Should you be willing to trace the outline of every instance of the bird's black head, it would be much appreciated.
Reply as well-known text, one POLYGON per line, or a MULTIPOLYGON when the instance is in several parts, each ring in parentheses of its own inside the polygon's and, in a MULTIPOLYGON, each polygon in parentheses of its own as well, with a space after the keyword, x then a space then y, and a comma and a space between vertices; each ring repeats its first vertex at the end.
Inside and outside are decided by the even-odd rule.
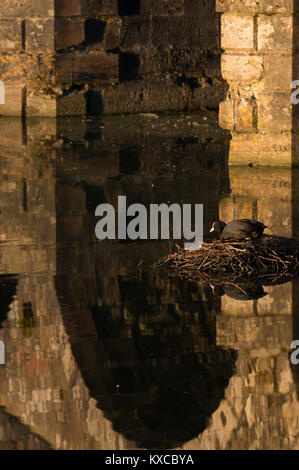
POLYGON ((214 221, 211 228, 210 233, 214 233, 214 232, 219 235, 221 234, 223 230, 226 225, 224 222, 220 221, 214 221))

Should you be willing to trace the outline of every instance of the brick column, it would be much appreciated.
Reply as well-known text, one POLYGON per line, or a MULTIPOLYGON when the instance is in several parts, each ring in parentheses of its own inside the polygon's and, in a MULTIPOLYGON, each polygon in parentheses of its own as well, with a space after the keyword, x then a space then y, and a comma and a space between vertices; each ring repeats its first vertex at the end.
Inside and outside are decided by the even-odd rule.
POLYGON ((249 163, 291 165, 291 140, 292 118, 291 93, 293 44, 293 0, 280 0, 276 2, 265 0, 258 2, 254 0, 217 0, 217 11, 221 12, 221 46, 224 51, 221 64, 223 78, 229 83, 229 89, 226 100, 220 104, 220 126, 232 131, 232 141, 230 157, 230 162, 244 164, 249 163))

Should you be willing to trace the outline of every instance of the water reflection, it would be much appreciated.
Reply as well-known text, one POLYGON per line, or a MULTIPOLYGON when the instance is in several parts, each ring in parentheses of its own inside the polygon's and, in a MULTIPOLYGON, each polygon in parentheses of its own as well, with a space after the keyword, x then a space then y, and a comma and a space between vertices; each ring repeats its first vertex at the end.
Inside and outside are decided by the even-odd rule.
MULTIPOLYGON (((251 170, 250 175, 227 166, 229 137, 216 128, 211 115, 200 130, 187 124, 195 119, 201 122, 202 116, 182 118, 179 128, 177 117, 164 118, 167 123, 154 127, 152 121, 111 118, 87 121, 30 121, 26 129, 17 123, 0 122, 5 128, 1 145, 0 284, 0 339, 6 343, 6 365, 0 367, 0 404, 8 415, 13 415, 25 426, 14 433, 15 448, 118 449, 145 448, 296 448, 298 405, 296 390, 296 372, 292 375, 289 359, 289 349, 295 333, 293 326, 297 306, 294 283, 288 282, 281 285, 250 286, 241 294, 230 286, 214 286, 186 281, 167 276, 150 267, 151 263, 172 251, 172 241, 97 242, 94 235, 95 220, 94 209, 99 203, 108 202, 117 207, 117 196, 126 195, 129 203, 203 203, 205 208, 205 235, 216 218, 256 214, 279 235, 290 236, 292 206, 291 171, 251 170), (267 189, 257 194, 257 181, 266 181, 267 189), (243 177, 252 183, 242 185, 243 177)), ((6 447, 12 433, 6 418, 0 422, 0 446, 6 447)))

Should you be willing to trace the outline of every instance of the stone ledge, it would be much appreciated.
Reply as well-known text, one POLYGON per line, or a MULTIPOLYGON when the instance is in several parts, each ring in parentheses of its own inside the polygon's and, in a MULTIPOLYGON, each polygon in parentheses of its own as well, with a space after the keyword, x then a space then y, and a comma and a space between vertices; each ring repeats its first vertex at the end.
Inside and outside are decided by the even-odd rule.
POLYGON ((229 12, 252 13, 263 13, 271 15, 274 14, 285 14, 289 13, 292 14, 294 10, 293 0, 278 0, 274 2, 271 0, 237 0, 235 3, 230 0, 216 0, 216 12, 229 12))
POLYGON ((1 0, 0 9, 0 17, 45 17, 54 17, 54 0, 1 0))

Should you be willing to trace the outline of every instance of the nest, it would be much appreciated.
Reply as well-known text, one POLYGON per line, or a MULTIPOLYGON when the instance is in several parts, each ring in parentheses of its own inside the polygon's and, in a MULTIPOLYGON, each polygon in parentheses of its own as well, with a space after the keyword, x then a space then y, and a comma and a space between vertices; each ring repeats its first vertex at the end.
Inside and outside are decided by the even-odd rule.
POLYGON ((278 283, 279 279, 284 280, 289 280, 297 275, 299 271, 299 247, 294 240, 279 237, 265 236, 260 239, 241 242, 225 242, 219 241, 212 243, 204 243, 201 249, 192 251, 184 250, 177 246, 177 251, 156 263, 156 266, 163 268, 175 275, 186 279, 212 282, 234 282, 238 280, 254 280, 264 281, 263 284, 271 284, 278 283))

